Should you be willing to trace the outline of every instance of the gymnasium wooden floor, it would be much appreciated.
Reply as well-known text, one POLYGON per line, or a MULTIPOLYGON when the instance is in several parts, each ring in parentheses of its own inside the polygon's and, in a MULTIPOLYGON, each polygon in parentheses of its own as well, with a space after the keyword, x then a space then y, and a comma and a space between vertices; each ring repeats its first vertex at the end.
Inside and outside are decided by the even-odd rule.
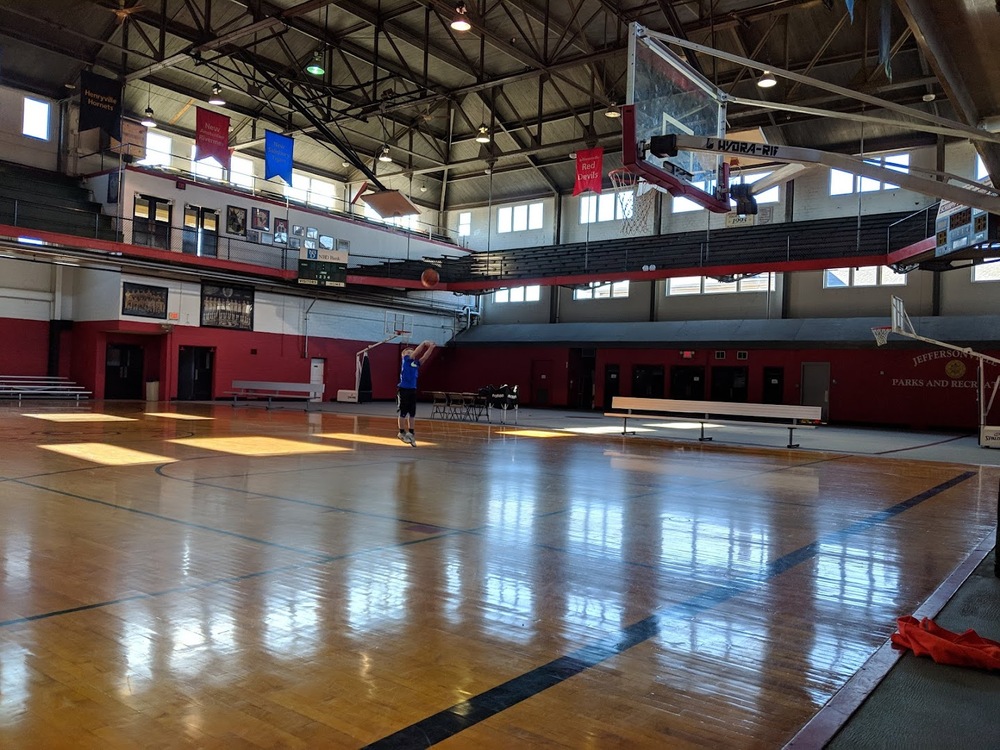
POLYGON ((96 403, 81 409, 56 406, 0 407, 4 451, 0 484, 0 748, 418 748, 777 748, 789 741, 894 631, 896 617, 912 613, 994 528, 999 468, 803 451, 751 449, 420 419, 415 450, 397 441, 394 419, 207 405, 156 406, 96 403))

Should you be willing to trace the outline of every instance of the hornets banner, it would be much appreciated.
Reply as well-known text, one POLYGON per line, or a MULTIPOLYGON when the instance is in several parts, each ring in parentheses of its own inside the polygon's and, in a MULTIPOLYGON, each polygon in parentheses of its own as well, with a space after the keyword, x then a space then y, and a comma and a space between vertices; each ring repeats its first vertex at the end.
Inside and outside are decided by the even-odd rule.
POLYGON ((121 141, 122 86, 119 81, 84 71, 81 75, 81 95, 79 119, 79 131, 83 132, 95 128, 99 128, 117 140, 121 141))

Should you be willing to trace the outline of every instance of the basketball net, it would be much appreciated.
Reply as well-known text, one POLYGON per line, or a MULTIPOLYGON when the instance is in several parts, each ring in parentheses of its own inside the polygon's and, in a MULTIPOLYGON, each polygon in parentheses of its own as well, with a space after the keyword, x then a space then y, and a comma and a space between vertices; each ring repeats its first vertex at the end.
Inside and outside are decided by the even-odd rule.
POLYGON ((655 188, 636 174, 626 169, 617 169, 609 171, 609 178, 615 193, 616 206, 622 215, 621 232, 626 235, 634 235, 639 234, 648 229, 648 219, 656 199, 656 192, 655 188), (631 200, 624 197, 631 194, 631 200))
POLYGON ((871 330, 876 341, 877 346, 881 347, 887 343, 888 337, 892 330, 892 326, 881 326, 877 327, 872 327, 871 330))

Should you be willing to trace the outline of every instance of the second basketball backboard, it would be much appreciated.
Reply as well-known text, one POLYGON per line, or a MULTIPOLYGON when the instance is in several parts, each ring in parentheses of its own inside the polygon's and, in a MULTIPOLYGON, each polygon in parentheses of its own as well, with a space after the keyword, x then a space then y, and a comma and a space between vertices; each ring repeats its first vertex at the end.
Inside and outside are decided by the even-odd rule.
POLYGON ((726 108, 722 92, 686 63, 663 42, 647 34, 642 26, 634 23, 630 26, 627 104, 623 113, 623 161, 626 167, 637 172, 649 182, 672 194, 685 196, 715 211, 729 211, 728 201, 716 197, 721 154, 689 151, 661 157, 651 154, 644 146, 653 136, 678 135, 725 137, 726 108))

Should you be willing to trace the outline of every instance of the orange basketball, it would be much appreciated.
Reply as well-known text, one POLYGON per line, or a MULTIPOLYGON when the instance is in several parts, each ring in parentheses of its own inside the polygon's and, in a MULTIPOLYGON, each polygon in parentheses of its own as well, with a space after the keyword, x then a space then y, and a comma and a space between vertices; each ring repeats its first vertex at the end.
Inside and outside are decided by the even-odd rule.
POLYGON ((435 286, 439 280, 439 274, 434 268, 426 268, 421 275, 421 282, 423 286, 429 288, 435 286))

